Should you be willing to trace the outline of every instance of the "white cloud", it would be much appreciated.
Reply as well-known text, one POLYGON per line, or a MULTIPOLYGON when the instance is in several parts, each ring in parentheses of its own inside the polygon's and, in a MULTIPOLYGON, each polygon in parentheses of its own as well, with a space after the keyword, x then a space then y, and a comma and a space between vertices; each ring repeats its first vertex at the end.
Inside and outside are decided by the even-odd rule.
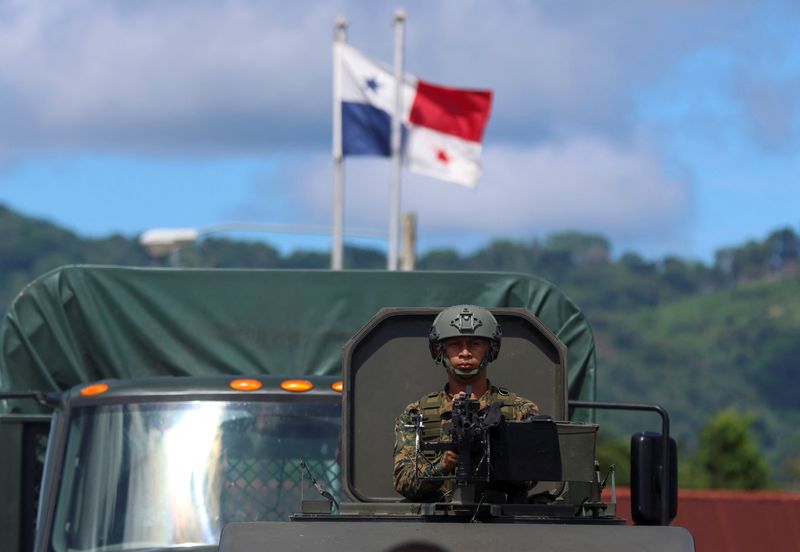
MULTIPOLYGON (((671 236, 683 233, 682 226, 691 209, 690 182, 669 176, 661 161, 641 143, 625 148, 593 137, 584 137, 556 145, 488 147, 483 154, 485 173, 476 190, 403 172, 403 210, 418 213, 419 235, 423 247, 459 244, 462 250, 471 249, 496 237, 526 240, 561 230, 572 229, 602 233, 621 243, 645 239, 667 246, 671 236)), ((346 161, 346 224, 348 228, 384 230, 387 223, 390 163, 385 159, 351 158, 346 161)), ((326 155, 321 155, 294 166, 290 173, 278 176, 274 182, 263 185, 259 193, 263 195, 275 194, 284 181, 292 182, 291 190, 281 190, 290 195, 288 216, 301 218, 307 224, 329 224, 331 220, 332 163, 326 155)))
MULTIPOLYGON (((318 147, 329 140, 331 38, 333 21, 339 13, 351 17, 350 41, 371 54, 388 60, 391 55, 391 7, 359 0, 317 1, 293 4, 247 0, 168 2, 9 0, 0 7, 0 149, 34 152, 56 149, 149 153, 245 153, 318 147)), ((488 9, 485 2, 458 0, 433 3, 409 0, 407 68, 425 78, 452 85, 492 87, 497 99, 487 136, 494 140, 531 142, 589 132, 630 138, 637 92, 651 80, 672 70, 687 50, 726 40, 750 8, 715 7, 714 2, 672 3, 657 6, 631 2, 581 6, 580 10, 508 0, 488 9)))
POLYGON ((548 231, 570 228, 598 229, 615 236, 651 231, 656 228, 670 225, 685 212, 688 204, 686 184, 669 178, 660 162, 653 154, 642 149, 627 149, 590 138, 579 138, 566 143, 527 149, 517 148, 498 148, 487 151, 485 175, 481 193, 474 199, 490 211, 503 214, 498 218, 512 235, 537 229, 548 231))
POLYGON ((330 87, 327 66, 330 57, 328 41, 323 36, 336 12, 322 4, 308 11, 286 11, 284 4, 265 5, 244 1, 175 3, 145 2, 138 3, 77 1, 60 3, 33 0, 8 3, 0 17, 0 91, 5 129, 0 136, 3 141, 27 141, 30 148, 149 150, 190 149, 208 144, 223 151, 264 141, 267 135, 298 136, 297 129, 319 124, 329 106, 315 100, 315 94, 327 99, 330 87))

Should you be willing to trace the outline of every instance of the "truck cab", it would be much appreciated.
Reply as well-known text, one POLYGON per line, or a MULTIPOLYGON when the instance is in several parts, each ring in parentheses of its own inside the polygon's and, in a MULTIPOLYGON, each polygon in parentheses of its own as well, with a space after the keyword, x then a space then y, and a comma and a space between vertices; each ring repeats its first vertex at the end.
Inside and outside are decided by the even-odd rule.
POLYGON ((40 501, 36 550, 42 552, 64 552, 80 550, 216 550, 223 527, 233 521, 243 522, 288 520, 306 494, 317 495, 309 480, 299 470, 300 461, 323 480, 331 482, 329 489, 334 496, 341 495, 338 455, 341 407, 341 379, 321 376, 293 379, 270 377, 235 378, 217 376, 200 378, 163 377, 134 380, 107 380, 74 388, 61 397, 54 413, 40 501))
POLYGON ((293 379, 271 377, 235 378, 216 376, 203 378, 151 378, 139 380, 109 380, 75 388, 61 398, 53 416, 38 516, 37 551, 114 550, 216 549, 222 529, 228 522, 286 520, 306 493, 317 493, 301 473, 301 463, 333 483, 331 491, 337 495, 340 467, 337 461, 341 404, 336 377, 293 379))

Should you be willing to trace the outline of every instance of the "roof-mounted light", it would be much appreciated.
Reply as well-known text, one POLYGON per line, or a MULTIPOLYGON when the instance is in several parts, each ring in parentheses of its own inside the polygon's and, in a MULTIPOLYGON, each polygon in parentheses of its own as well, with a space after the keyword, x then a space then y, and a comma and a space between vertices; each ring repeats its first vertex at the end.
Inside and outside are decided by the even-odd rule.
POLYGON ((108 384, 104 383, 95 383, 97 384, 92 384, 85 387, 80 390, 80 394, 85 397, 96 396, 106 392, 109 388, 108 384))
POLYGON ((343 381, 336 381, 331 385, 331 389, 340 393, 343 392, 343 381))
POLYGON ((254 379, 246 378, 241 378, 239 379, 235 379, 230 382, 229 385, 232 389, 239 391, 254 391, 262 388, 263 386, 262 382, 258 380, 254 379))
POLYGON ((280 386, 283 390, 291 392, 306 392, 311 390, 315 387, 311 381, 300 379, 290 379, 282 382, 280 386))

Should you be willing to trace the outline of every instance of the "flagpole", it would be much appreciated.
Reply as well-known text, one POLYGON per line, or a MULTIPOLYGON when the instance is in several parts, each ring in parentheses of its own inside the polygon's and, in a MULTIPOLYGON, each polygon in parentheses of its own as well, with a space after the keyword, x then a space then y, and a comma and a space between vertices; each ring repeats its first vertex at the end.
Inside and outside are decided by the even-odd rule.
POLYGON ((395 11, 393 20, 394 34, 394 63, 395 89, 395 102, 391 128, 391 141, 392 171, 389 195, 389 238, 387 262, 387 270, 394 271, 398 269, 398 259, 400 231, 401 173, 401 131, 403 103, 402 95, 404 80, 404 27, 406 16, 404 10, 399 9, 395 11))
POLYGON ((345 17, 337 17, 335 24, 333 52, 333 126, 332 149, 334 166, 333 213, 333 230, 331 252, 331 270, 339 270, 343 269, 343 237, 344 215, 344 174, 342 136, 342 110, 341 99, 342 77, 341 58, 338 45, 346 43, 346 37, 348 23, 345 17))

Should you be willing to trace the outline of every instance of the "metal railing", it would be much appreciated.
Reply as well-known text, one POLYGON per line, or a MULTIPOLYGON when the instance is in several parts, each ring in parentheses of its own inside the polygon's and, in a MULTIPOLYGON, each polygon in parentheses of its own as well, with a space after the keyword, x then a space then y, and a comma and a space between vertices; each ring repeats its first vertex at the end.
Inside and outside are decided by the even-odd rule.
POLYGON ((660 475, 661 491, 661 500, 660 525, 669 525, 669 493, 670 456, 669 417, 667 412, 661 405, 642 403, 624 403, 593 401, 569 400, 569 406, 576 408, 635 411, 645 411, 656 412, 661 418, 662 423, 661 438, 661 460, 662 470, 660 475))

